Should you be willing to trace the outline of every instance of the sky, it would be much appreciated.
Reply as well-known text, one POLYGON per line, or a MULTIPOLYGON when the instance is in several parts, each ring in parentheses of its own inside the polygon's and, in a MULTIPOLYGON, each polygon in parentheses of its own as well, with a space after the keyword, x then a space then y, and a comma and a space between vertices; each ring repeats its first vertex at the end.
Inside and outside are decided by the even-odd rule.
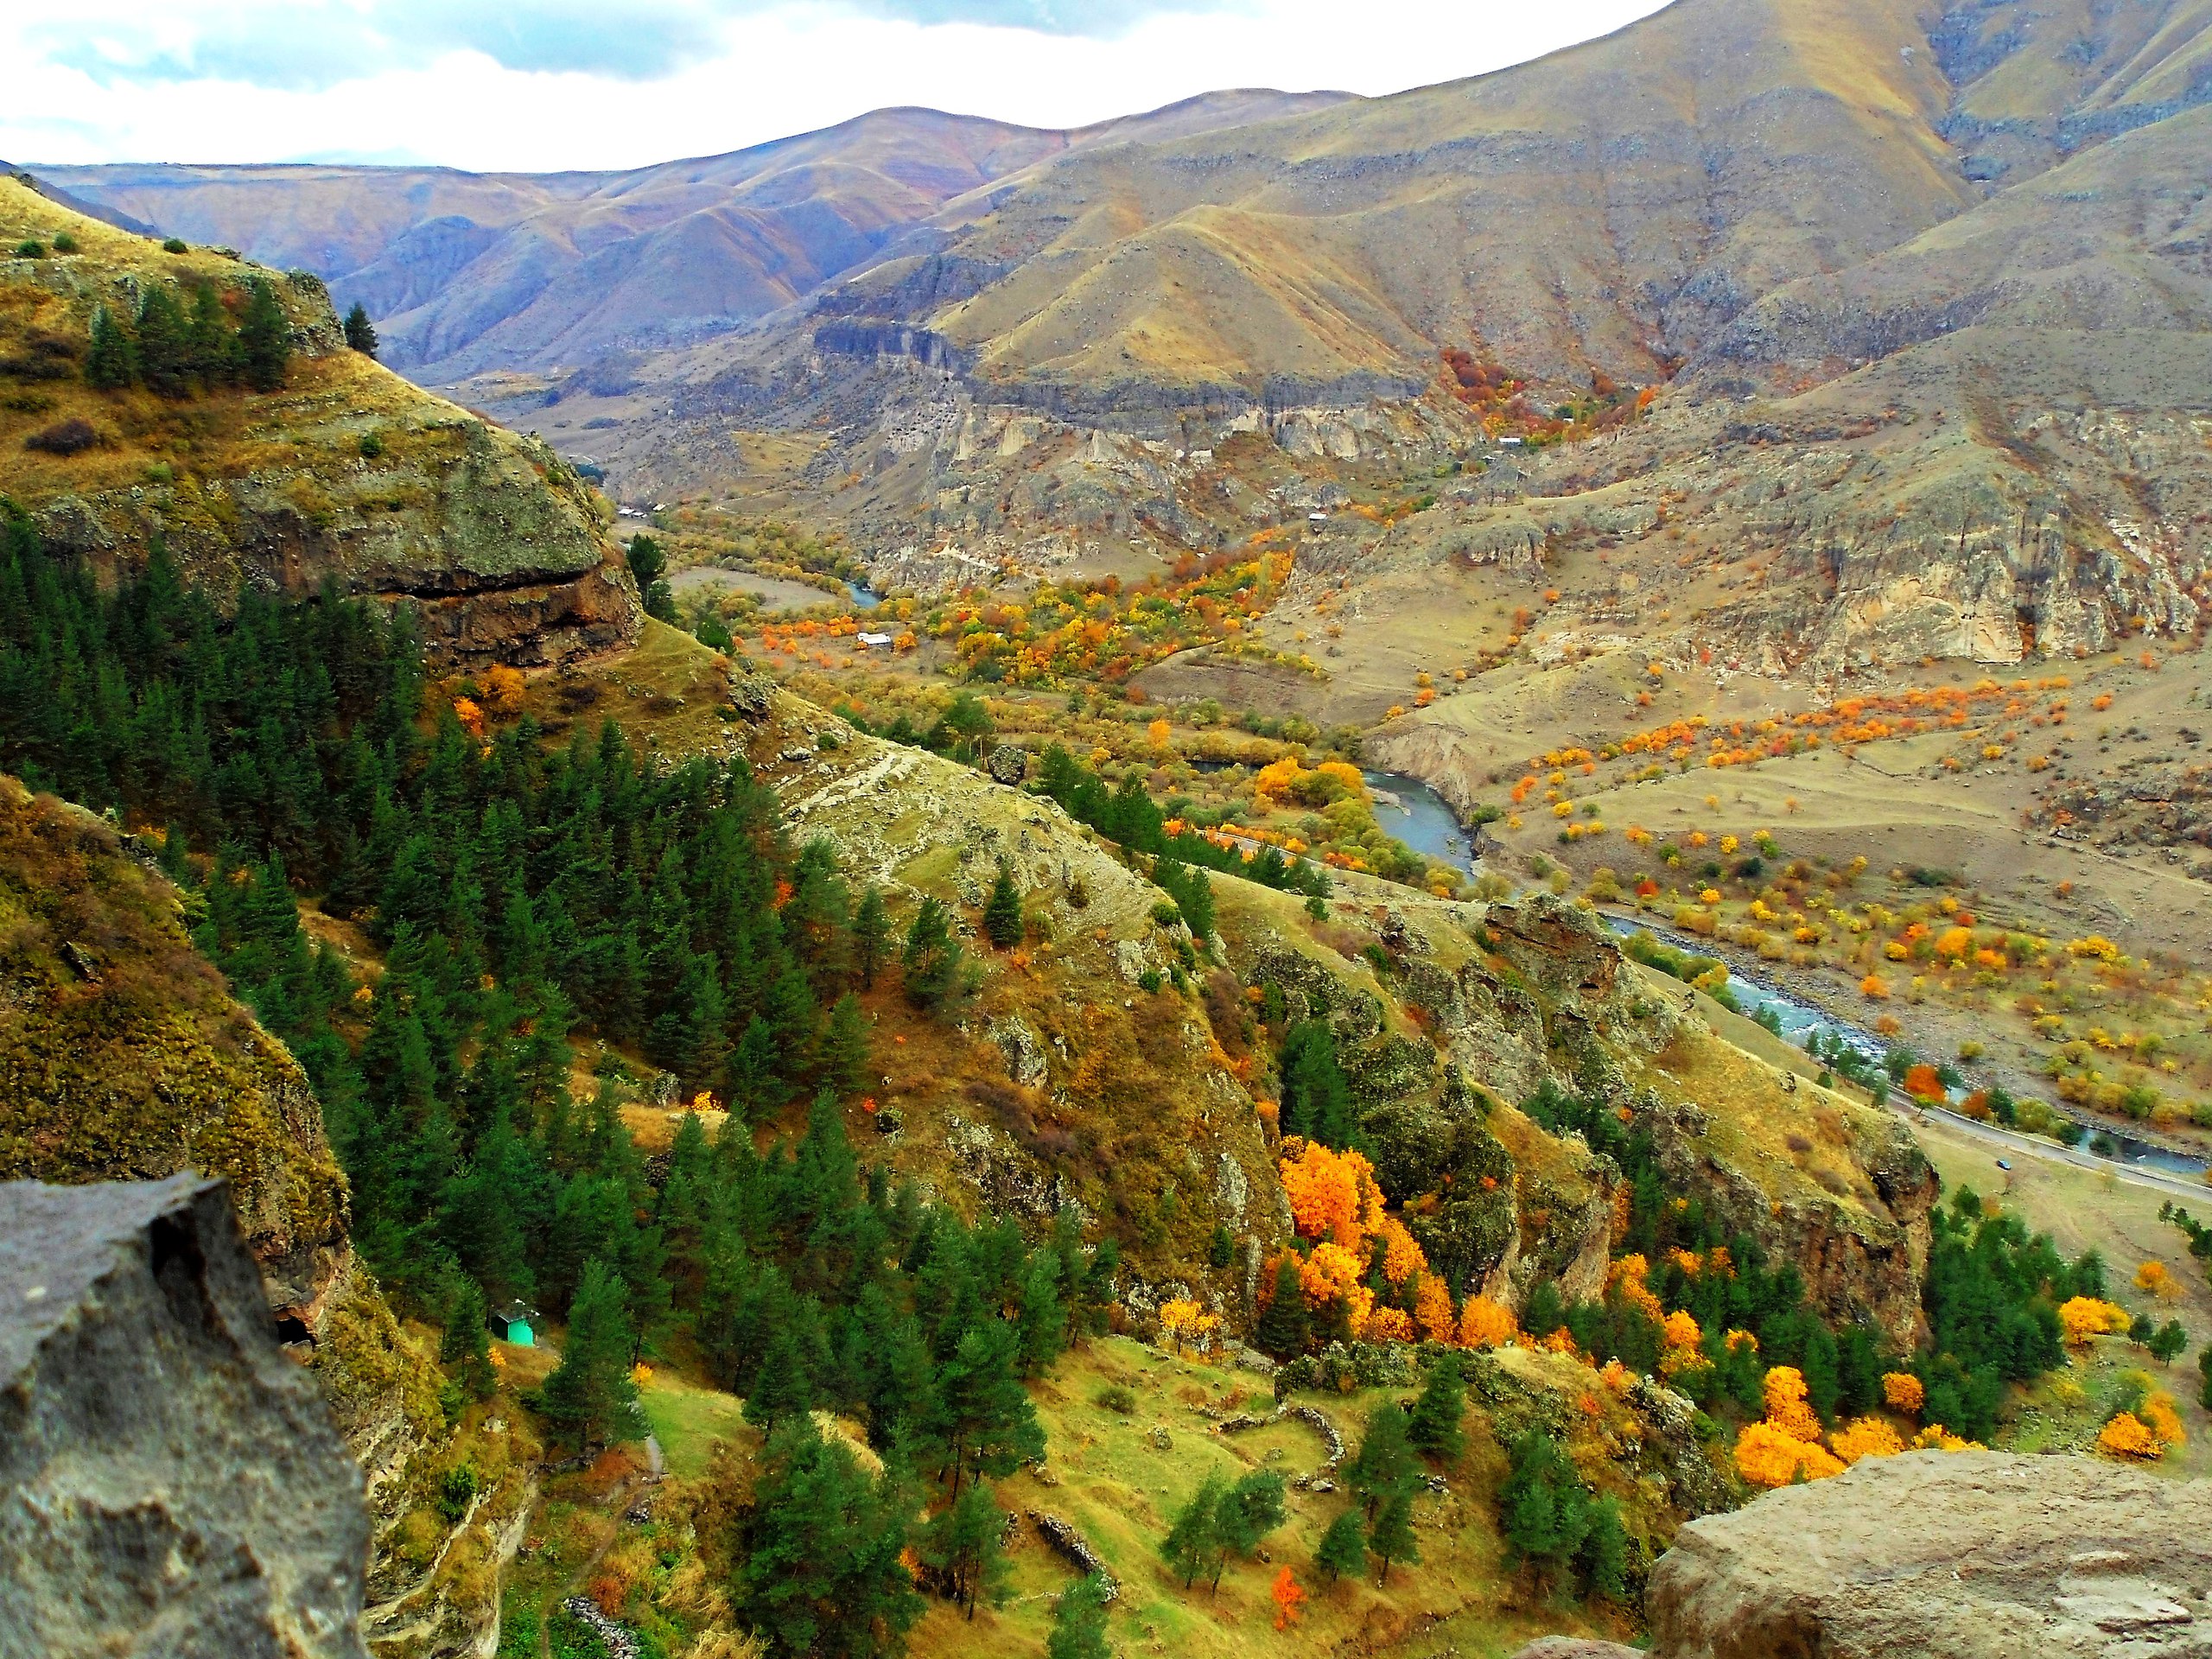
POLYGON ((1050 128, 1083 124, 1230 86, 1383 93, 1498 68, 1616 29, 1659 7, 1655 0, 0 0, 0 59, 12 65, 0 118, 0 156, 11 163, 329 162, 432 163, 486 171, 620 168, 730 149, 831 124, 874 108, 912 104, 1050 128))

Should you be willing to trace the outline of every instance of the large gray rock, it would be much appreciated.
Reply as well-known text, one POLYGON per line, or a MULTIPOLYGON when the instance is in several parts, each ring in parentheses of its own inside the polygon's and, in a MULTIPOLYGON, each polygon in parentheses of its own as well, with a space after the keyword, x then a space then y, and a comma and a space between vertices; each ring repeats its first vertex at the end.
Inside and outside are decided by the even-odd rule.
POLYGON ((2175 1481, 2086 1458, 1924 1452, 1862 1461, 1840 1476, 1767 1493, 1741 1510, 1688 1523, 1653 1571, 1646 1597, 1656 1659, 2208 1659, 2212 1641, 2212 1481, 2175 1481))
POLYGON ((262 1284, 223 1183, 185 1173, 161 1182, 60 1187, 27 1181, 0 1184, 0 1656, 51 1656, 54 1659, 357 1659, 368 1524, 360 1471, 346 1452, 313 1378, 279 1349, 262 1284))

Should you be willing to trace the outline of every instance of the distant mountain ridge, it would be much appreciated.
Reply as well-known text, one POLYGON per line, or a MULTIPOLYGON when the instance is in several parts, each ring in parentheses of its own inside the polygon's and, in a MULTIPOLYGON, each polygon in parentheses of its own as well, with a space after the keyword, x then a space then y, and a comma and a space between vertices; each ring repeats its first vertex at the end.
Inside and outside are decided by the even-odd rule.
POLYGON ((1167 137, 1332 105, 1349 95, 1236 91, 1208 94, 1147 113, 1070 130, 1044 130, 921 109, 881 110, 829 128, 723 155, 604 172, 474 174, 450 168, 314 165, 38 167, 37 176, 108 217, 122 215, 196 243, 234 246, 264 264, 311 270, 331 284, 340 305, 361 302, 378 321, 388 360, 434 384, 490 369, 571 366, 609 352, 658 347, 741 327, 791 303, 862 262, 947 204, 1050 158, 1100 144, 1167 137))

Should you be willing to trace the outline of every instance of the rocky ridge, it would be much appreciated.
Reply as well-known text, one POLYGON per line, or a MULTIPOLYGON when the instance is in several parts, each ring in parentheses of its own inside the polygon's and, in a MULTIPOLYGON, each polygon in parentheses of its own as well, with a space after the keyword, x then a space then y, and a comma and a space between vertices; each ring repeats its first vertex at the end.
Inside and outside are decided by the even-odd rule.
POLYGON ((12 179, 0 180, 0 239, 42 246, 66 232, 77 249, 0 261, 0 377, 23 383, 0 404, 0 448, 11 451, 7 496, 33 519, 48 550, 82 556, 105 578, 142 568, 158 543, 191 581, 233 597, 243 588, 307 598, 325 586, 411 609, 436 655, 464 665, 551 664, 628 644, 640 620, 636 594, 607 531, 613 510, 553 451, 419 391, 346 346, 325 286, 309 273, 260 271, 219 253, 166 254, 157 245, 81 217, 12 179), (237 296, 257 279, 276 291, 291 326, 292 362, 285 387, 270 393, 207 389, 177 400, 135 389, 99 393, 82 383, 81 368, 96 308, 128 318, 147 283, 167 281, 237 296), (85 435, 59 448, 47 436, 74 421, 85 435))

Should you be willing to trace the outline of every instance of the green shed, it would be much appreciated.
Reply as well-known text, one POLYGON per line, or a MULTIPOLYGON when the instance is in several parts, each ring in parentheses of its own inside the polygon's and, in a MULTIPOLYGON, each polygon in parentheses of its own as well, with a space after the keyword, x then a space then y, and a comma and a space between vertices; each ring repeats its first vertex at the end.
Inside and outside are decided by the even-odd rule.
POLYGON ((518 1301, 512 1301, 492 1312, 489 1322, 493 1332, 499 1339, 518 1346, 531 1347, 535 1346, 533 1324, 539 1317, 537 1311, 518 1301))

